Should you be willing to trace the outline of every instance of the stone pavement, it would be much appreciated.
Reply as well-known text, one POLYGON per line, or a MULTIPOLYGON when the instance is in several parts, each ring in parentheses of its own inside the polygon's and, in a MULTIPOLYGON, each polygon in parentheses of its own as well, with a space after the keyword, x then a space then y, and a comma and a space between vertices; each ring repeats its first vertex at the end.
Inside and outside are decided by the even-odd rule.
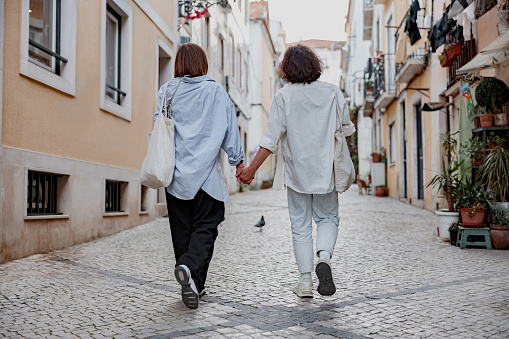
POLYGON ((161 219, 109 237, 63 250, 14 261, 0 266, 0 336, 11 338, 134 337, 145 338, 206 337, 375 338, 390 337, 509 338, 509 251, 458 248, 440 242, 432 235, 437 221, 432 213, 390 199, 358 195, 355 187, 340 197, 341 228, 332 264, 337 290, 333 297, 322 297, 315 292, 314 300, 301 300, 291 292, 298 275, 293 252, 285 192, 259 191, 233 195, 227 207, 226 219, 221 225, 207 284, 208 294, 203 297, 198 310, 189 310, 181 303, 178 284, 173 277, 174 260, 167 218, 161 219), (261 215, 265 215, 266 227, 258 233, 253 226, 261 215))

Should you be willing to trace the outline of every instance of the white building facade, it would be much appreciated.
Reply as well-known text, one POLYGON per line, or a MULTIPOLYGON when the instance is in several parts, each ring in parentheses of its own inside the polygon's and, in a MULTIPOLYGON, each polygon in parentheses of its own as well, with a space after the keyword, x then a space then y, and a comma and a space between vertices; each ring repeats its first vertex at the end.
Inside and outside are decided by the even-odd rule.
POLYGON ((347 70, 344 81, 344 85, 345 95, 352 111, 356 106, 361 107, 358 114, 357 127, 358 149, 359 168, 358 171, 361 177, 365 177, 370 171, 370 155, 372 151, 372 119, 364 113, 363 105, 365 97, 365 79, 364 75, 368 65, 368 60, 371 55, 371 32, 365 32, 364 27, 364 20, 372 21, 373 11, 364 12, 363 1, 350 1, 346 27, 346 31, 348 35, 348 39, 344 49, 346 57, 344 64, 347 70))
MULTIPOLYGON (((200 45, 206 50, 209 64, 209 69, 208 73, 214 80, 225 88, 235 106, 243 148, 245 151, 248 138, 248 125, 251 118, 251 110, 248 98, 248 87, 249 77, 248 73, 249 19, 249 5, 248 0, 227 0, 223 5, 219 4, 210 7, 207 13, 202 17, 192 20, 181 18, 182 28, 180 29, 181 43, 192 42, 200 45)), ((230 166, 227 158, 223 152, 221 165, 229 192, 238 192, 240 187, 235 177, 235 167, 230 166)), ((183 11, 181 8, 181 16, 183 11)))

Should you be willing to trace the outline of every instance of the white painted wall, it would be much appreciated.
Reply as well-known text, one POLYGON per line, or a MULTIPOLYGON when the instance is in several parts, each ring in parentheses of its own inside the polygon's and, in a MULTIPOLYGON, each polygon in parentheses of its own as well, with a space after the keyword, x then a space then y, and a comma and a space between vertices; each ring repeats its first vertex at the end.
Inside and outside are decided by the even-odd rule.
POLYGON ((319 80, 325 82, 331 83, 335 85, 339 86, 339 84, 342 72, 340 65, 341 63, 341 47, 336 50, 332 50, 325 48, 315 48, 314 51, 319 56, 322 61, 324 65, 322 74, 319 80))

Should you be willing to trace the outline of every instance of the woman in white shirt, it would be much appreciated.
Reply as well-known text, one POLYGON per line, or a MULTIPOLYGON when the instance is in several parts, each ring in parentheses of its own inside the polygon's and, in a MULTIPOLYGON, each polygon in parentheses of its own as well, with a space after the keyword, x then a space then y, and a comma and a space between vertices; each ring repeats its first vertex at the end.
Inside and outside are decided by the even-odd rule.
POLYGON ((249 184, 253 179, 256 171, 269 155, 277 151, 280 142, 285 163, 284 176, 284 183, 287 188, 288 206, 292 230, 294 252, 301 277, 293 290, 300 297, 313 297, 313 290, 311 273, 314 265, 314 257, 312 231, 312 219, 317 225, 316 253, 319 258, 315 270, 319 280, 318 292, 322 295, 333 295, 336 289, 333 281, 330 261, 337 237, 339 220, 338 207, 338 195, 334 186, 333 162, 334 154, 334 134, 340 127, 337 106, 342 117, 343 132, 347 138, 355 132, 355 128, 350 119, 347 103, 337 86, 316 80, 321 76, 322 68, 321 61, 311 49, 301 45, 287 48, 279 69, 282 78, 291 84, 277 91, 273 100, 266 130, 259 145, 260 149, 250 165, 242 170, 237 179, 249 184))

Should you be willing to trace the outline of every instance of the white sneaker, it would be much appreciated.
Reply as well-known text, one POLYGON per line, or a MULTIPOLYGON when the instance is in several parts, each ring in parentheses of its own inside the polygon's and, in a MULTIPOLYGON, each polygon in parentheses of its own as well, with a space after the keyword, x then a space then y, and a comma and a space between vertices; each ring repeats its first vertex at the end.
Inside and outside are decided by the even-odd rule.
POLYGON ((330 264, 330 260, 326 259, 319 259, 316 267, 315 271, 319 280, 319 284, 317 290, 321 295, 329 296, 334 294, 336 290, 332 275, 331 265, 330 264))
POLYGON ((313 297, 313 289, 312 280, 309 278, 303 278, 296 284, 293 290, 297 295, 298 296, 302 298, 309 298, 313 297))
POLYGON ((195 283, 191 277, 191 273, 189 269, 186 265, 180 265, 175 268, 174 274, 177 280, 182 287, 182 300, 184 304, 188 307, 192 309, 198 308, 199 300, 199 295, 195 283))

